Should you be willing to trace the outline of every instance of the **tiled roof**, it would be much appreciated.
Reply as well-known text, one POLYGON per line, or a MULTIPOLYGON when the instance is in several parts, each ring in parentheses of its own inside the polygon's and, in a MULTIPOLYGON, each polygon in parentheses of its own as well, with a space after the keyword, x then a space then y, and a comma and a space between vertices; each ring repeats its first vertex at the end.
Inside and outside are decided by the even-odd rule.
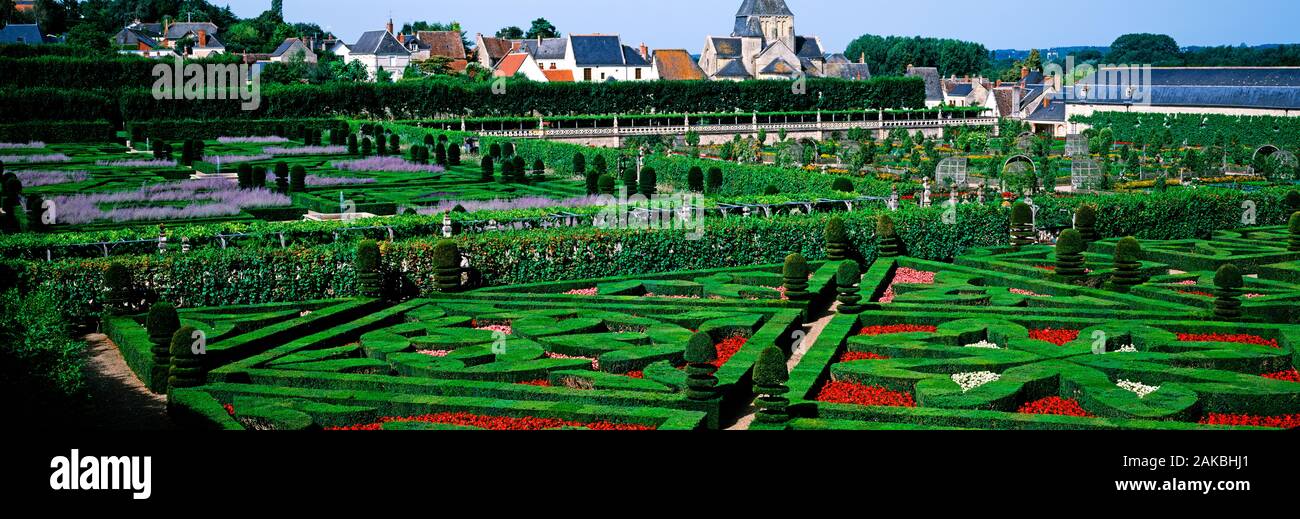
POLYGON ((490 59, 494 61, 502 58, 508 54, 512 48, 512 44, 510 40, 500 38, 490 37, 480 35, 482 48, 486 51, 490 59))
POLYGON ((428 48, 430 56, 441 56, 459 60, 466 59, 465 49, 459 31, 418 31, 415 38, 422 48, 428 48))
POLYGON ((742 42, 740 38, 733 38, 713 37, 712 42, 718 58, 739 58, 742 54, 742 42))
POLYGON ((352 54, 357 54, 366 55, 368 54, 393 56, 391 55, 404 56, 409 56, 410 52, 390 33, 386 31, 370 31, 363 34, 359 39, 355 45, 351 46, 352 54))
POLYGON ((740 60, 733 60, 719 70, 714 75, 714 77, 729 78, 748 78, 751 76, 740 60))
POLYGON ((1015 112, 1014 101, 1014 93, 1012 88, 1007 87, 993 89, 993 96, 995 101, 999 116, 1006 117, 1010 116, 1015 112))
POLYGON ((543 60, 561 60, 566 57, 568 48, 568 38, 550 38, 540 40, 540 45, 537 39, 523 40, 512 40, 512 43, 518 44, 525 50, 533 55, 534 59, 543 60))
POLYGON ((931 67, 909 67, 906 75, 913 77, 920 77, 925 80, 926 97, 927 101, 943 101, 943 94, 939 74, 937 68, 931 67))
POLYGON ((547 69, 542 72, 550 82, 573 82, 575 81, 573 73, 571 70, 565 70, 547 69))
POLYGON ((496 68, 495 75, 509 77, 516 75, 524 65, 529 55, 522 52, 515 52, 504 57, 498 64, 496 68))
POLYGON ((625 60, 622 45, 619 36, 609 35, 571 35, 574 59, 577 66, 625 66, 625 60))
POLYGON ((40 44, 44 43, 43 37, 37 24, 10 24, 0 29, 0 43, 11 43, 40 44))
POLYGON ((702 80, 706 78, 703 71, 687 51, 682 49, 654 50, 654 63, 660 79, 667 80, 702 80))

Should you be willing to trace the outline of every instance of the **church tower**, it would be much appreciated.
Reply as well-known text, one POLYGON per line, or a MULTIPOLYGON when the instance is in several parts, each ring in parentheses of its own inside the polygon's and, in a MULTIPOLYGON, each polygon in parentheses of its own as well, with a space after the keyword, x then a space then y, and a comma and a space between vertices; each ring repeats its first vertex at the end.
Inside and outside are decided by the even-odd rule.
POLYGON ((786 4, 785 0, 744 0, 736 16, 735 29, 733 33, 733 37, 753 37, 764 38, 764 47, 781 40, 791 49, 795 49, 795 38, 794 15, 786 4))

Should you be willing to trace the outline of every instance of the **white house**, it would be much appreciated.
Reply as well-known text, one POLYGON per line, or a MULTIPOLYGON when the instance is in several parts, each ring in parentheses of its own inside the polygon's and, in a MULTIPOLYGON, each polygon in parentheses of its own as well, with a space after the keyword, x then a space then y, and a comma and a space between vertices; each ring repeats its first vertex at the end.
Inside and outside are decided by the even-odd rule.
POLYGON ((640 51, 629 46, 623 45, 618 35, 591 34, 593 35, 569 35, 565 59, 557 63, 555 68, 573 70, 575 81, 584 82, 657 80, 657 74, 648 56, 648 49, 642 44, 640 51))
POLYGON ((499 61, 493 73, 497 77, 513 77, 517 75, 522 75, 530 80, 540 82, 550 82, 543 69, 530 53, 517 51, 509 54, 499 61))
POLYGON ((406 68, 411 62, 411 51, 395 37, 392 31, 392 23, 390 20, 387 31, 372 31, 363 33, 356 43, 350 46, 347 55, 344 59, 349 62, 356 61, 363 64, 372 78, 376 78, 379 70, 384 70, 391 74, 394 80, 401 79, 406 68))
POLYGON ((309 63, 316 63, 318 60, 318 56, 308 45, 298 38, 288 38, 278 46, 270 56, 269 61, 274 62, 288 62, 295 56, 300 55, 303 57, 303 61, 309 63))

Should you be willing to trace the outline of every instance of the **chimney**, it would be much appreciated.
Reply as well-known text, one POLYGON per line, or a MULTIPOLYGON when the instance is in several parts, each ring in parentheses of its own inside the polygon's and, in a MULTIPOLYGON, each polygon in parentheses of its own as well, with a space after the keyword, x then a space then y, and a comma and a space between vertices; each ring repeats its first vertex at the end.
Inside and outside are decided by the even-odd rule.
POLYGON ((405 44, 405 34, 401 34, 397 35, 397 40, 401 43, 405 44))
POLYGON ((198 42, 200 47, 208 47, 208 35, 206 29, 198 29, 198 42))
POLYGON ((1021 80, 1025 80, 1028 76, 1030 71, 1027 67, 1022 67, 1021 72, 1021 80))
POLYGON ((1049 96, 1045 95, 1043 95, 1042 100, 1042 106, 1043 108, 1047 108, 1050 104, 1050 100, 1049 96))
POLYGON ((394 34, 394 23, 391 17, 386 26, 387 30, 390 34, 394 34))
POLYGON ((862 52, 858 63, 861 64, 865 64, 865 52, 862 52))
POLYGON ((649 49, 643 41, 639 48, 642 58, 648 61, 650 58, 649 53, 649 49))

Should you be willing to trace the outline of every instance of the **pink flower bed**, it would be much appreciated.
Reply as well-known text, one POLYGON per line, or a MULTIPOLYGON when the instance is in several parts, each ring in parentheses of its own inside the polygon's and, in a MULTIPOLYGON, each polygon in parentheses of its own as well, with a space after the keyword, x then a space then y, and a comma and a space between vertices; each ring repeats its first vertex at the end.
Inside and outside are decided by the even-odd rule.
POLYGON ((892 303, 896 296, 895 286, 901 284, 910 284, 933 285, 937 274, 933 272, 921 271, 903 267, 900 267, 896 272, 894 277, 884 295, 880 298, 879 302, 885 304, 892 303))
POLYGON ((570 356, 553 352, 546 352, 545 357, 553 359, 564 359, 585 360, 590 362, 593 370, 596 371, 600 371, 600 367, 598 359, 589 357, 575 356, 570 356))
POLYGON ((1032 297, 1039 297, 1048 298, 1053 297, 1049 295, 1039 294, 1030 291, 1016 288, 1012 288, 1008 290, 1013 294, 1032 297))
POLYGON ((577 289, 568 291, 563 294, 565 295, 593 296, 598 295, 598 288, 593 287, 588 289, 577 289))
POLYGON ((498 324, 494 325, 488 325, 476 327, 476 329, 481 330, 495 332, 499 332, 505 335, 512 335, 513 331, 511 325, 505 324, 498 324))
POLYGON ((451 352, 451 350, 421 350, 416 353, 433 357, 437 357, 439 358, 448 356, 451 352))

